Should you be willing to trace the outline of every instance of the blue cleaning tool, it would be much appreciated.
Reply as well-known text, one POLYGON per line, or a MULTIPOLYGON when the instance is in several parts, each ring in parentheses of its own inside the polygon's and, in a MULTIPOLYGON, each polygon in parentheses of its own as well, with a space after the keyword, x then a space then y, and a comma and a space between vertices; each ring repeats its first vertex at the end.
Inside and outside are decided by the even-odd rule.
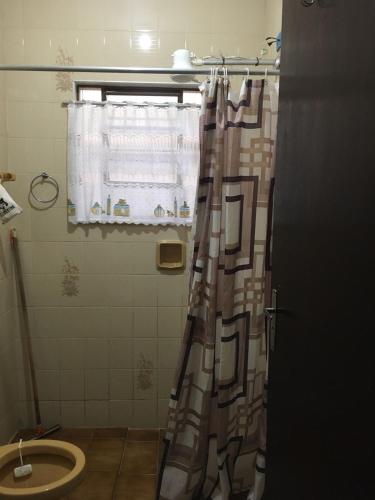
POLYGON ((281 48, 282 44, 282 34, 283 33, 279 32, 276 37, 276 48, 277 52, 279 52, 281 48))
POLYGON ((282 42, 282 35, 280 31, 276 36, 277 37, 267 37, 266 40, 267 44, 271 47, 274 43, 276 45, 276 49, 278 53, 279 52, 281 48, 282 42))

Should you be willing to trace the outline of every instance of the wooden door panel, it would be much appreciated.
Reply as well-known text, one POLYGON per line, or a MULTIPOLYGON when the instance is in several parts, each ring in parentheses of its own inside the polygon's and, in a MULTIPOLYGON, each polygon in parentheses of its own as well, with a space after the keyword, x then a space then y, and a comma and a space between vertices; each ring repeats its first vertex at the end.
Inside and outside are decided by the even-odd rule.
POLYGON ((267 477, 266 500, 300 500, 371 499, 374 485, 371 469, 374 457, 372 443, 373 415, 372 411, 374 358, 373 349, 374 258, 373 243, 375 204, 375 129, 374 122, 375 100, 375 40, 374 36, 375 2, 342 0, 320 2, 319 6, 304 9, 299 0, 284 0, 282 59, 276 177, 273 249, 273 285, 279 289, 279 305, 289 312, 278 316, 276 348, 270 359, 267 477))

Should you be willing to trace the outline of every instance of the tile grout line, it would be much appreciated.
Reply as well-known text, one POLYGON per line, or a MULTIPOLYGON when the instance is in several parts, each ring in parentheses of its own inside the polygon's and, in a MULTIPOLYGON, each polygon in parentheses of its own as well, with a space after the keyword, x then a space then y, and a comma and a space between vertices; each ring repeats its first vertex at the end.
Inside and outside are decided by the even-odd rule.
POLYGON ((126 431, 126 435, 125 435, 123 448, 121 457, 118 468, 116 473, 115 480, 113 486, 112 493, 112 497, 111 495, 112 500, 115 500, 116 491, 117 487, 118 479, 120 475, 121 471, 124 461, 125 454, 125 450, 127 442, 128 428, 126 431))

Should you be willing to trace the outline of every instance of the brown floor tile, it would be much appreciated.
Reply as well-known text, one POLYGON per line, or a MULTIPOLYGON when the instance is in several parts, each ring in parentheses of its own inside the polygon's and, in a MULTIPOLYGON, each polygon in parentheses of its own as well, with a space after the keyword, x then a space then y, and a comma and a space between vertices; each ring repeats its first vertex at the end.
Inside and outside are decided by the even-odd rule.
POLYGON ((166 429, 160 429, 159 436, 159 441, 158 460, 158 472, 159 472, 165 449, 165 445, 164 440, 166 432, 166 429))
POLYGON ((86 454, 89 449, 92 442, 92 440, 88 438, 77 438, 73 439, 69 438, 68 439, 64 439, 64 441, 68 442, 78 447, 86 454))
POLYGON ((113 490, 116 478, 116 472, 103 471, 89 472, 86 473, 86 477, 78 488, 68 495, 68 500, 112 500, 113 490))
POLYGON ((94 438, 91 442, 90 451, 111 450, 122 450, 124 446, 125 442, 125 438, 94 438))
POLYGON ((157 441, 159 438, 159 429, 140 429, 132 428, 134 429, 129 428, 128 431, 127 436, 127 440, 130 441, 157 441))
POLYGON ((88 471, 117 471, 119 467, 122 455, 122 449, 105 449, 93 450, 89 449, 86 454, 87 468, 88 471))
POLYGON ((122 437, 122 438, 126 437, 127 433, 127 428, 123 427, 125 428, 98 428, 94 429, 94 438, 111 438, 122 437))
POLYGON ((13 442, 17 442, 21 439, 26 440, 32 439, 36 434, 35 429, 20 429, 15 436, 12 441, 13 442))
POLYGON ((57 439, 70 441, 68 439, 88 438, 86 439, 92 438, 94 433, 93 429, 87 428, 63 428, 58 431, 54 433, 49 436, 50 439, 57 439))
POLYGON ((160 467, 163 457, 165 446, 165 444, 161 441, 160 443, 159 441, 158 456, 158 460, 157 467, 158 465, 158 470, 159 472, 160 467))
POLYGON ((127 441, 125 445, 123 462, 122 467, 121 474, 139 474, 156 474, 158 455, 158 442, 135 442, 127 441))
MULTIPOLYGON (((86 439, 90 439, 93 435, 93 430, 85 428, 62 428, 46 436, 44 439, 60 440, 64 440, 69 442, 73 442, 73 440, 82 438, 86 439)), ((35 429, 21 429, 17 434, 13 440, 13 442, 17 442, 21 438, 24 440, 29 440, 36 436, 36 432, 35 429)))
POLYGON ((114 498, 116 500, 154 500, 155 496, 156 482, 156 476, 150 475, 123 475, 118 478, 115 491, 114 498))

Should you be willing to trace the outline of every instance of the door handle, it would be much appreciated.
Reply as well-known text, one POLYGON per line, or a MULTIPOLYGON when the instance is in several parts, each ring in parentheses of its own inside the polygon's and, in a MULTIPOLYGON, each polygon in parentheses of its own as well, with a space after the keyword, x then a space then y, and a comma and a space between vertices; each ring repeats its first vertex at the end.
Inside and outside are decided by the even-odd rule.
POLYGON ((273 307, 269 307, 264 309, 265 314, 269 317, 272 318, 272 315, 276 313, 277 311, 277 309, 273 307))
POLYGON ((301 0, 301 4, 305 7, 310 7, 315 4, 316 0, 301 0))
POLYGON ((267 319, 267 325, 268 335, 270 346, 271 351, 275 351, 276 338, 277 322, 277 318, 279 310, 277 306, 278 296, 278 289, 272 289, 272 302, 271 307, 264 308, 264 313, 267 319))

